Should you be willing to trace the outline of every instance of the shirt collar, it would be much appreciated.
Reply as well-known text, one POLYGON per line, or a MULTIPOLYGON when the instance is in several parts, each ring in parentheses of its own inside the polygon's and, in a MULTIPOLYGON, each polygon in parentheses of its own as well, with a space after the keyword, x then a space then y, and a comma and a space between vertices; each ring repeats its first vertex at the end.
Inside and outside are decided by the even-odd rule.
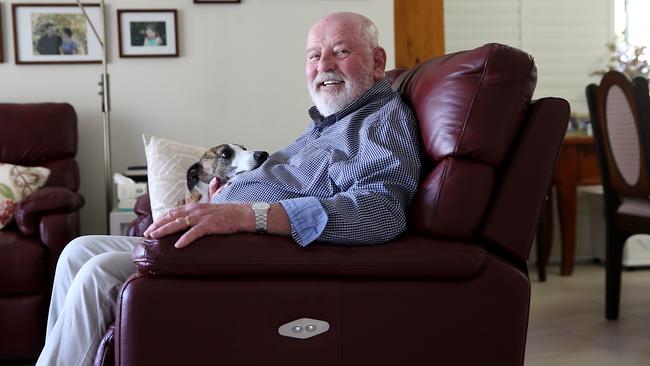
POLYGON ((316 106, 312 106, 308 111, 309 115, 316 125, 333 123, 340 120, 355 111, 375 100, 388 95, 393 92, 390 81, 385 77, 376 83, 360 97, 350 104, 339 111, 329 116, 323 116, 318 110, 316 106))

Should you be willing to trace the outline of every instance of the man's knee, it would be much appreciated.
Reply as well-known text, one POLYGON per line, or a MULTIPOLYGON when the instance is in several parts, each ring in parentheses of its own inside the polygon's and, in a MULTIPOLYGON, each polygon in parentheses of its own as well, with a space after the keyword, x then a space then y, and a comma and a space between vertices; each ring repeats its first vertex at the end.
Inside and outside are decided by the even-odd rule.
POLYGON ((74 239, 68 243, 62 251, 58 261, 57 267, 63 264, 69 266, 75 262, 79 268, 90 258, 88 246, 92 244, 91 236, 81 236, 74 239))
POLYGON ((118 284, 122 282, 136 269, 132 261, 132 257, 130 253, 117 252, 115 253, 104 253, 96 255, 89 259, 83 266, 79 274, 83 277, 87 277, 86 281, 90 280, 90 282, 97 284, 101 286, 110 285, 114 282, 118 284))

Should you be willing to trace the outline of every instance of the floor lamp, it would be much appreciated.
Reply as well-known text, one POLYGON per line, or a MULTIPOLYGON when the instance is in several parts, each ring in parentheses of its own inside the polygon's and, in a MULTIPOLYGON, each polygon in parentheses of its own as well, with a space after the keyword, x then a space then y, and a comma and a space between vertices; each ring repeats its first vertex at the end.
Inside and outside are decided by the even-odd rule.
POLYGON ((110 97, 109 78, 107 66, 107 49, 105 39, 106 32, 105 21, 105 5, 104 0, 100 0, 101 26, 102 32, 100 36, 80 0, 76 0, 77 3, 91 27, 102 48, 102 72, 101 79, 99 83, 102 100, 103 132, 104 155, 106 212, 105 216, 107 233, 110 233, 110 213, 113 201, 111 156, 110 129, 110 97))

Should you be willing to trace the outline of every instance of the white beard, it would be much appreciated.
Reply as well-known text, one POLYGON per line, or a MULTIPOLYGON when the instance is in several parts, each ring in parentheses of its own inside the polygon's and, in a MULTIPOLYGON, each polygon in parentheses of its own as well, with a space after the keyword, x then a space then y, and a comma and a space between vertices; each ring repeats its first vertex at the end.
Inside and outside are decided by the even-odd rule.
POLYGON ((319 73, 312 84, 307 84, 311 98, 321 115, 328 116, 341 110, 353 102, 357 99, 373 86, 375 82, 372 76, 372 69, 367 72, 363 72, 361 77, 355 80, 350 80, 340 73, 332 72, 319 73), (325 87, 321 85, 324 80, 335 80, 343 82, 338 90, 328 90, 329 87, 325 87))

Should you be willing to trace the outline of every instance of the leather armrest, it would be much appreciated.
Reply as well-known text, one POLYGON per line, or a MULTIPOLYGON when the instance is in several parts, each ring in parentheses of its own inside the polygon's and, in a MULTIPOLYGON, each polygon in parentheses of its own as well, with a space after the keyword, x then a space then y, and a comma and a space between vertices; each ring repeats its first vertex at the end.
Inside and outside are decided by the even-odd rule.
POLYGON ((133 259, 139 272, 163 275, 190 276, 255 276, 259 275, 284 276, 383 277, 398 278, 413 277, 443 279, 471 278, 483 270, 487 253, 481 246, 465 243, 440 241, 418 236, 404 236, 387 244, 363 246, 335 245, 316 243, 304 248, 299 246, 289 238, 271 235, 237 234, 236 235, 203 237, 184 249, 177 249, 173 245, 180 235, 172 235, 161 240, 143 239, 133 252, 133 259))
POLYGON ((46 187, 35 191, 26 197, 20 202, 15 215, 15 220, 21 233, 28 236, 35 235, 39 229, 39 224, 42 216, 52 212, 63 213, 77 211, 84 205, 84 199, 81 195, 66 188, 60 187, 46 187))
POLYGON ((145 193, 137 198, 136 203, 133 210, 136 215, 136 219, 133 220, 129 225, 127 231, 127 235, 132 236, 143 236, 144 231, 152 224, 153 220, 150 203, 150 197, 148 193, 145 193))
POLYGON ((100 342, 99 348, 96 354, 94 361, 93 366, 115 366, 115 325, 111 324, 107 329, 105 334, 100 342))

